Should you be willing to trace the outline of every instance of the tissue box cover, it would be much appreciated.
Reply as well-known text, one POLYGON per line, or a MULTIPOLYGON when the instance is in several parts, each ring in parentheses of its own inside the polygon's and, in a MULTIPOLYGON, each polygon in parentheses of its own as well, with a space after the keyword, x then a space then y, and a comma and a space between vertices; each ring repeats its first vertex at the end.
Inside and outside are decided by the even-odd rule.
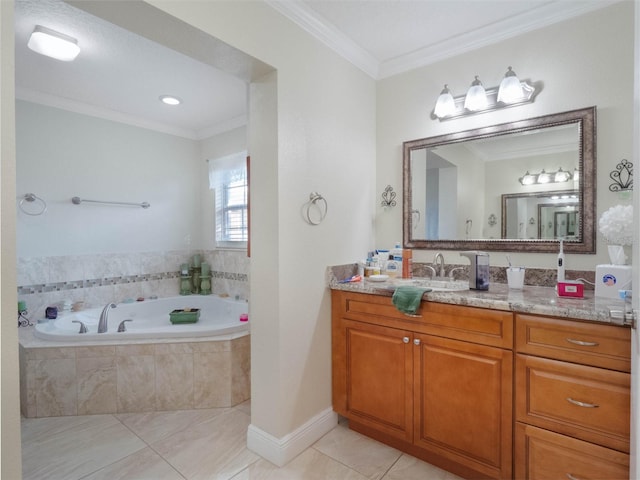
POLYGON ((199 319, 200 313, 200 309, 186 309, 178 309, 174 310, 169 314, 171 323, 173 324, 196 323, 199 319))

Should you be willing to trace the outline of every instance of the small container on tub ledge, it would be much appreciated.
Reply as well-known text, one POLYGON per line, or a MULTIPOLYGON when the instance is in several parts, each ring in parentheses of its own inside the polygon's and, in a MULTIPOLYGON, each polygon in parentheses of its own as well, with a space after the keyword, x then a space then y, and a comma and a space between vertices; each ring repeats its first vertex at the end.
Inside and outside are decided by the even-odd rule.
POLYGON ((186 308, 182 309, 175 309, 169 314, 171 323, 175 324, 196 323, 199 319, 200 313, 200 309, 195 309, 186 308))

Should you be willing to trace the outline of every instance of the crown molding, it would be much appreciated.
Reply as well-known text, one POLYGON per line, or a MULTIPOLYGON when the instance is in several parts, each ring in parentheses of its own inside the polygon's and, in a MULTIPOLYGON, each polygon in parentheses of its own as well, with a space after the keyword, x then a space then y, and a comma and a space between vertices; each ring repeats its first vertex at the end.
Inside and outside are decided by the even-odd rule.
POLYGON ((192 140, 202 140, 247 124, 247 115, 242 115, 224 122, 219 123, 208 128, 196 131, 185 129, 162 123, 154 122, 93 105, 16 86, 15 98, 21 100, 56 108, 63 110, 137 127, 192 140))
POLYGON ((266 0, 267 4, 292 21, 312 36, 319 40, 331 49, 374 79, 378 77, 380 62, 368 52, 312 10, 302 3, 290 1, 266 0))
POLYGON ((369 53, 303 3, 291 1, 266 0, 267 4, 291 20, 308 33, 375 79, 381 79, 429 65, 485 46, 492 45, 519 35, 585 14, 625 0, 559 1, 545 4, 533 10, 467 33, 449 38, 444 41, 425 47, 414 52, 381 62, 377 60, 369 53))

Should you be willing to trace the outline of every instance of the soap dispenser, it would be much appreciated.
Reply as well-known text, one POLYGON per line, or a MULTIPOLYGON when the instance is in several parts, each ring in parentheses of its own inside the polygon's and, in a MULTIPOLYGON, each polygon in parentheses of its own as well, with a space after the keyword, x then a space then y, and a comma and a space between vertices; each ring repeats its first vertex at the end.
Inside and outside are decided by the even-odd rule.
POLYGON ((469 258, 471 264, 469 272, 469 288, 476 290, 489 290, 489 254, 481 251, 466 251, 464 252, 460 252, 460 255, 469 258))

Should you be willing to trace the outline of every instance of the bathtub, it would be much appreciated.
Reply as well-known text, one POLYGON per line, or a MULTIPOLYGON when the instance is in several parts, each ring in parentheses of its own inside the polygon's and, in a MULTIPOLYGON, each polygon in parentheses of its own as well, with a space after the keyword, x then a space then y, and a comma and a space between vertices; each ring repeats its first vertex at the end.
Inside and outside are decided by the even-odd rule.
POLYGON ((34 336, 40 339, 58 342, 117 341, 169 338, 204 337, 248 333, 249 327, 246 321, 240 321, 240 315, 248 312, 248 303, 211 295, 206 296, 194 295, 170 297, 131 303, 117 304, 116 308, 109 309, 107 332, 97 333, 98 322, 103 307, 68 313, 61 315, 56 319, 38 323, 35 327, 34 336), (169 315, 174 309, 196 308, 200 310, 200 317, 196 323, 180 324, 171 324, 169 315), (118 332, 118 327, 123 320, 132 320, 125 323, 126 332, 118 332), (86 333, 79 333, 80 324, 73 321, 80 321, 88 328, 86 333))

